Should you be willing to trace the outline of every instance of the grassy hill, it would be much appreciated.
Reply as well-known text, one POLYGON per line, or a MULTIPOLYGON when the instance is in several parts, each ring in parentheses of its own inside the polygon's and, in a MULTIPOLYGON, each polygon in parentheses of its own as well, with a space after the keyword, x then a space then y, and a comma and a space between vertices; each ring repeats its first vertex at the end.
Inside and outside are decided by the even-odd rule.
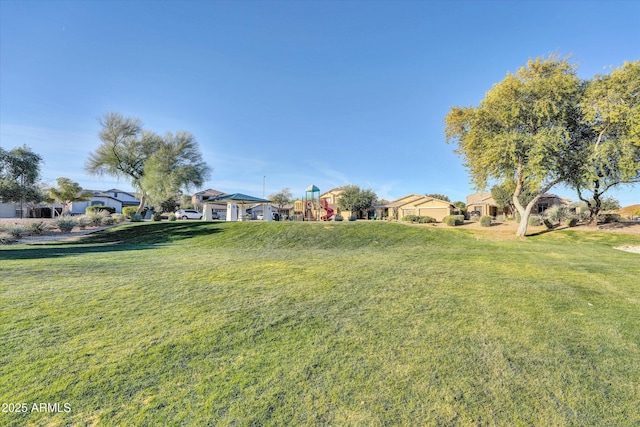
POLYGON ((122 225, 73 242, 0 248, 0 402, 27 403, 28 412, 0 412, 0 425, 363 425, 638 425, 640 421, 640 286, 640 255, 612 249, 621 244, 640 245, 639 236, 568 230, 519 239, 492 239, 489 232, 374 222, 342 223, 243 223, 166 222, 122 225), (68 403, 69 412, 49 413, 33 411, 33 403, 68 403))
POLYGON ((630 218, 636 216, 640 216, 639 211, 640 213, 640 204, 634 204, 636 205, 632 205, 624 207, 615 211, 615 212, 619 214, 624 218, 630 218))

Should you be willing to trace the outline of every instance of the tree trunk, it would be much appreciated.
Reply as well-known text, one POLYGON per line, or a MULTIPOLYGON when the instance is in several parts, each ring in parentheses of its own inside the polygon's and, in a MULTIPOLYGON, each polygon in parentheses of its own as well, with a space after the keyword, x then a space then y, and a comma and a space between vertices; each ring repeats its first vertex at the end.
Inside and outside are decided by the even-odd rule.
POLYGON ((518 202, 516 206, 517 210, 520 215, 520 222, 516 234, 517 237, 525 237, 528 227, 528 219, 530 215, 531 211, 533 207, 537 202, 540 196, 536 196, 525 208, 518 202))
POLYGON ((590 216, 588 224, 589 227, 595 227, 597 226, 599 211, 599 207, 595 206, 591 208, 590 209, 590 216))
POLYGON ((522 191, 523 185, 522 177, 523 175, 521 166, 518 166, 517 171, 516 187, 512 199, 515 207, 520 215, 520 223, 516 235, 518 237, 525 237, 528 226, 528 219, 532 209, 537 203, 541 196, 551 189, 556 184, 561 181, 559 179, 551 182, 545 187, 539 190, 536 196, 527 204, 525 209, 520 202, 519 197, 522 191))
POLYGON ((595 203, 593 205, 589 203, 588 205, 590 212, 590 217, 588 225, 590 227, 596 227, 599 213, 601 208, 601 201, 600 196, 601 194, 599 190, 600 188, 600 180, 595 180, 594 182, 593 199, 595 203))
POLYGON ((139 216, 144 208, 146 202, 146 198, 144 193, 141 193, 140 203, 136 212, 139 216))

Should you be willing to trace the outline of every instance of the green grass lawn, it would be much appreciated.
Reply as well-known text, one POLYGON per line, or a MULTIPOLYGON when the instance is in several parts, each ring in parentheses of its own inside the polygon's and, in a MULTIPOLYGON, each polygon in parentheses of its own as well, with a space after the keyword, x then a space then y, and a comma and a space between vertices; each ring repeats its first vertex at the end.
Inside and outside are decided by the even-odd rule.
POLYGON ((209 426, 321 425, 342 426, 421 425, 634 426, 640 424, 640 255, 614 250, 615 245, 640 243, 639 236, 593 232, 559 231, 521 239, 493 240, 488 232, 375 222, 341 223, 240 223, 166 222, 127 224, 92 235, 81 241, 0 247, 0 403, 27 403, 27 413, 0 412, 0 425, 209 426), (59 403, 61 413, 33 411, 33 403, 59 403))

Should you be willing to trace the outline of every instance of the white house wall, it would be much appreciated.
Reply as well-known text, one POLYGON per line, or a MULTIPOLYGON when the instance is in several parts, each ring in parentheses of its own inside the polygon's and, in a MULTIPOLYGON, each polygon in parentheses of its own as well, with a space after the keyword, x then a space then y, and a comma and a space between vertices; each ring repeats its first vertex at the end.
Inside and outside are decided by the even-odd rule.
POLYGON ((125 202, 134 202, 139 203, 139 200, 134 196, 127 192, 110 190, 105 192, 104 193, 120 201, 125 202))
POLYGON ((16 216, 16 205, 12 203, 0 203, 0 218, 15 218, 16 216))
POLYGON ((72 202, 71 214, 76 215, 85 213, 88 206, 96 205, 101 203, 102 206, 111 207, 116 209, 116 213, 122 213, 122 202, 109 197, 102 197, 98 196, 93 198, 87 202, 72 202))

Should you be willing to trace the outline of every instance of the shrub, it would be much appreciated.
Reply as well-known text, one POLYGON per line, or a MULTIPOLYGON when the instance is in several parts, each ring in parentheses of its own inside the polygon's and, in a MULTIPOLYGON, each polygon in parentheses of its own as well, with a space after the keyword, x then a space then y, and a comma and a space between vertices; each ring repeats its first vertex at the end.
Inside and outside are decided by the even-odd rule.
POLYGON ((404 215, 401 220, 407 222, 414 222, 417 217, 417 215, 404 215))
POLYGON ((14 237, 7 233, 3 232, 1 233, 0 234, 0 245, 7 245, 15 242, 16 240, 14 237))
POLYGON ((27 228, 29 233, 33 235, 40 235, 47 231, 48 229, 48 225, 43 221, 39 221, 41 222, 33 222, 28 224, 27 228))
MULTIPOLYGON (((122 209, 122 212, 126 217, 131 219, 133 214, 135 214, 137 210, 137 206, 127 206, 122 209)), ((143 219, 146 214, 147 209, 143 209, 139 215, 140 215, 143 219)))
POLYGON ((111 217, 116 223, 120 223, 124 221, 126 218, 123 214, 119 214, 115 213, 116 214, 112 214, 111 217))
POLYGON ((26 226, 22 224, 13 224, 8 226, 5 229, 8 234, 12 237, 16 239, 19 239, 25 236, 30 235, 26 226))
POLYGON ((159 212, 154 212, 152 216, 152 221, 161 221, 161 213, 159 212))
POLYGON ((434 218, 427 216, 419 216, 417 220, 418 223, 434 223, 438 222, 434 218))
POLYGON ((134 222, 142 222, 143 220, 143 219, 142 215, 134 213, 130 216, 131 221, 134 222))
POLYGON ((110 216, 106 216, 101 219, 100 224, 102 226, 108 226, 116 224, 118 222, 116 219, 109 215, 110 216))
POLYGON ((562 222, 570 216, 569 210, 563 206, 555 205, 545 210, 545 215, 551 222, 558 223, 562 222))
POLYGON ((168 220, 171 221, 176 221, 177 219, 176 215, 172 213, 168 215, 168 220))
POLYGON ((481 216, 479 220, 481 226, 486 227, 490 227, 492 222, 492 217, 490 216, 481 216))
POLYGON ((414 215, 410 214, 402 217, 402 221, 414 223, 433 223, 437 222, 434 218, 427 216, 422 216, 414 215))
POLYGON ((546 218, 543 221, 544 224, 548 230, 550 230, 554 228, 554 225, 551 220, 550 220, 546 218))
POLYGON ((132 206, 122 207, 122 214, 127 218, 131 218, 132 215, 136 213, 137 209, 137 207, 132 206))
POLYGON ((620 222, 620 215, 618 214, 601 214, 600 217, 601 222, 606 223, 620 222))
POLYGON ((528 225, 531 226, 538 226, 542 224, 542 220, 540 216, 538 215, 530 215, 528 221, 528 225))
POLYGON ((477 215, 472 215, 469 217, 470 221, 474 222, 478 222, 480 220, 481 216, 477 215))
POLYGON ((442 222, 449 226, 455 226, 462 225, 463 223, 463 218, 461 221, 460 217, 464 218, 463 216, 459 215, 448 215, 443 218, 442 222))
POLYGON ((506 219, 506 215, 502 214, 501 215, 497 215, 496 217, 496 221, 501 222, 506 222, 507 218, 506 219))
POLYGON ((578 217, 579 221, 586 221, 590 220, 591 215, 589 210, 583 210, 579 212, 578 217))
POLYGON ((93 221, 90 215, 82 215, 76 219, 76 225, 81 229, 83 229, 93 224, 93 221))
POLYGON ((93 213, 90 213, 86 215, 85 216, 89 222, 89 225, 96 226, 98 226, 102 225, 104 218, 109 217, 109 213, 105 211, 100 210, 93 213))
POLYGON ((88 214, 104 211, 110 214, 114 214, 116 210, 114 207, 106 206, 92 205, 94 206, 89 206, 85 209, 85 213, 88 214))
POLYGON ((64 216, 59 218, 55 221, 55 223, 56 227, 63 233, 70 233, 72 230, 77 224, 70 216, 64 216))
POLYGON ((565 225, 567 225, 569 227, 575 227, 578 223, 579 221, 577 217, 570 217, 565 220, 565 225))

